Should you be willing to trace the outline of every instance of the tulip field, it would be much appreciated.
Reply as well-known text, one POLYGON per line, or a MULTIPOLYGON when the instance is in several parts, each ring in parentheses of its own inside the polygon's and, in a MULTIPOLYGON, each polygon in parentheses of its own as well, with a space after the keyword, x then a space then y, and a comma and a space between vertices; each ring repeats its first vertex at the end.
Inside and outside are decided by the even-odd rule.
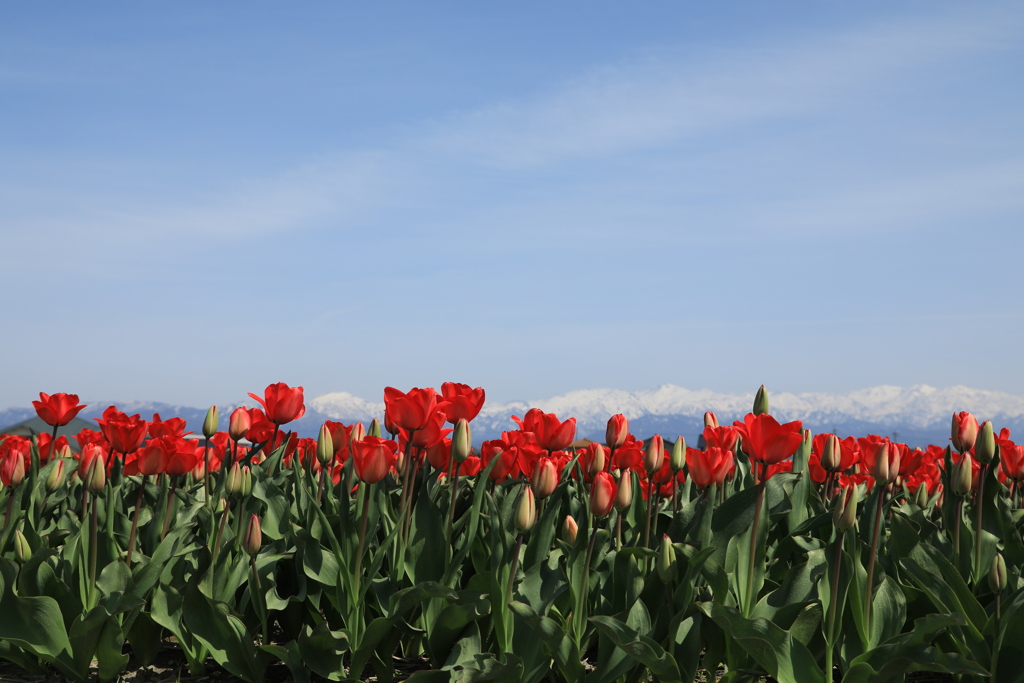
POLYGON ((69 437, 56 435, 83 407, 75 394, 43 394, 32 404, 53 433, 0 437, 0 657, 30 675, 108 681, 173 653, 181 680, 217 672, 259 683, 274 669, 297 681, 523 682, 760 681, 795 683, 903 681, 913 672, 932 672, 923 680, 1024 681, 1024 552, 1022 508, 1024 453, 1008 432, 963 411, 952 416, 950 442, 918 450, 877 435, 813 435, 798 422, 778 423, 762 386, 746 418, 726 426, 709 412, 698 444, 670 435, 633 435, 623 415, 610 416, 604 443, 576 442, 576 420, 535 409, 511 419, 501 438, 473 445, 472 424, 485 400, 484 390, 450 382, 436 389, 384 390, 384 420, 363 424, 324 423, 317 439, 298 438, 287 426, 305 413, 303 389, 279 383, 252 397, 261 405, 222 416, 211 407, 200 434, 189 434, 182 418, 129 416, 112 406, 89 428, 69 437))

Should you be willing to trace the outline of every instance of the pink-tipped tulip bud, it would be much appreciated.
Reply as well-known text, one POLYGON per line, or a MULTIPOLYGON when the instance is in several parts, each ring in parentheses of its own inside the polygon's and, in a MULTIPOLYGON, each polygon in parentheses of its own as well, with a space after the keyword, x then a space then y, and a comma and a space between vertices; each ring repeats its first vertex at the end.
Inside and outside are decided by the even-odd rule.
POLYGON ((45 482, 45 486, 48 493, 52 494, 58 490, 63 484, 65 480, 65 459, 56 460, 45 482))
POLYGON ((973 461, 969 453, 964 453, 955 468, 951 484, 954 493, 963 496, 968 494, 972 490, 973 476, 973 461))
POLYGON ((559 473, 555 461, 550 458, 542 457, 535 466, 531 478, 531 486, 537 499, 543 500, 552 494, 555 490, 559 482, 559 473))
POLYGON ((98 455, 91 460, 84 484, 87 491, 93 494, 97 494, 104 488, 106 481, 106 473, 105 464, 102 457, 98 455))
POLYGON ((243 536, 241 543, 243 550, 251 556, 249 557, 255 557, 260 551, 262 544, 262 534, 260 520, 257 514, 252 514, 243 536))
MULTIPOLYGON (((471 453, 472 447, 472 440, 470 424, 466 419, 461 418, 456 422, 453 433, 450 452, 452 457, 457 463, 461 463, 465 461, 471 453)), ((546 496, 541 496, 538 491, 538 496, 542 498, 546 496)))
POLYGON ((67 443, 63 443, 55 452, 55 459, 67 459, 72 457, 72 452, 70 447, 67 443))
POLYGON ((376 437, 381 439, 381 424, 378 419, 374 418, 370 423, 366 433, 367 435, 376 437))
POLYGON ((996 442, 991 421, 987 420, 980 425, 974 448, 975 457, 981 464, 987 464, 991 462, 995 456, 996 450, 996 442))
POLYGON ((239 407, 232 412, 229 419, 229 435, 232 440, 237 442, 246 437, 251 425, 251 417, 247 409, 243 407, 239 407))
POLYGON ((537 513, 534 493, 531 487, 527 485, 521 490, 515 517, 515 528, 521 533, 528 532, 536 524, 537 513))
POLYGON ((592 479, 598 473, 604 471, 607 463, 607 449, 600 444, 596 443, 593 446, 593 457, 591 461, 588 473, 592 479))
POLYGON ((855 485, 847 485, 836 498, 837 501, 833 511, 833 524, 840 532, 844 532, 852 528, 856 523, 857 506, 859 501, 859 488, 855 485))
POLYGON ((231 496, 236 496, 240 494, 242 490, 242 471, 238 462, 234 462, 229 470, 225 482, 225 492, 231 496))
POLYGON ((621 414, 615 414, 608 420, 606 430, 606 444, 608 448, 613 449, 622 446, 629 434, 629 423, 627 418, 621 414))
POLYGON ((644 463, 645 468, 649 476, 653 475, 661 469, 664 458, 664 443, 661 435, 655 434, 647 442, 644 463))
POLYGON ((212 405, 208 410, 204 420, 202 431, 206 439, 212 438, 217 432, 219 428, 219 413, 216 405, 212 405))
POLYGON ((192 476, 194 481, 198 482, 204 480, 206 475, 206 468, 204 460, 199 460, 196 464, 191 471, 192 476))
POLYGON ((617 492, 615 497, 614 506, 617 510, 624 510, 630 506, 633 498, 632 475, 632 471, 627 469, 623 473, 619 480, 617 492))
POLYGON ((889 454, 890 451, 888 443, 883 443, 881 448, 877 456, 873 473, 873 476, 877 484, 884 486, 894 481, 898 470, 895 472, 891 472, 889 454))
POLYGON ((670 459, 670 469, 676 474, 684 468, 686 461, 686 443, 683 436, 678 436, 674 443, 670 459))
POLYGON ((612 509, 617 492, 617 487, 614 479, 611 474, 601 471, 594 476, 592 483, 590 497, 590 509, 592 514, 596 517, 604 517, 608 515, 612 509))
POLYGON ((322 425, 318 435, 316 453, 317 460, 322 465, 328 464, 334 458, 334 447, 332 434, 327 424, 322 425))
POLYGON ((664 583, 669 584, 675 579, 677 572, 676 554, 674 546, 668 535, 663 534, 656 562, 656 568, 659 576, 664 583))
POLYGON ((718 428, 720 425, 716 415, 712 412, 709 411, 704 413, 704 427, 718 428))
POLYGON ((361 442, 368 435, 365 426, 360 422, 358 422, 353 424, 351 429, 349 446, 355 442, 361 442))
POLYGON ((568 515, 567 515, 563 523, 561 531, 561 539, 570 546, 575 544, 578 533, 578 525, 574 518, 568 515))
MULTIPOLYGON (((15 556, 18 562, 23 564, 29 560, 32 556, 32 549, 27 539, 20 529, 15 529, 14 536, 15 556)), ((1004 575, 1005 573, 1005 565, 1004 567, 1004 575)))
POLYGON ((978 433, 978 424, 976 419, 973 414, 964 411, 959 413, 954 413, 952 418, 951 433, 951 440, 955 448, 961 453, 971 450, 974 446, 978 433))
POLYGON ((770 412, 769 395, 764 385, 761 385, 757 391, 753 402, 752 413, 755 415, 767 414, 770 412))
POLYGON ((828 434, 821 454, 820 461, 821 467, 828 472, 834 472, 838 470, 841 460, 841 443, 838 437, 834 434, 828 434))
POLYGON ((1004 591, 1007 585, 1007 570, 1004 558, 998 551, 993 559, 988 578, 989 585, 994 594, 999 595, 1004 591))

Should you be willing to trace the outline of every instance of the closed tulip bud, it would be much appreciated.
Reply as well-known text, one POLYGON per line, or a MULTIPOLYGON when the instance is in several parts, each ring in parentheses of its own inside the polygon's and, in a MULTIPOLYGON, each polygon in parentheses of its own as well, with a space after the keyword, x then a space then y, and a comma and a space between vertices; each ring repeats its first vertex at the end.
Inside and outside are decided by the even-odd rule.
POLYGON ((673 473, 678 473, 684 468, 686 460, 686 443, 683 436, 678 436, 673 446, 670 461, 670 467, 673 473))
POLYGON ((833 525, 841 532, 847 531, 855 525, 857 520, 857 507, 859 500, 859 490, 857 486, 853 485, 847 485, 836 498, 837 502, 833 512, 833 525))
POLYGON ((237 442, 246 436, 251 426, 251 417, 247 409, 243 407, 239 407, 232 412, 229 419, 229 435, 232 440, 237 442))
POLYGON ((622 510, 629 507, 632 501, 633 492, 632 485, 632 474, 630 470, 626 470, 619 480, 614 503, 614 507, 618 510, 622 510))
POLYGON ((525 486, 520 494, 515 517, 515 525, 517 530, 521 533, 527 532, 533 527, 536 522, 537 513, 534 492, 530 486, 525 486))
POLYGON ((607 449, 600 444, 596 443, 593 446, 593 455, 588 473, 592 479, 599 472, 604 471, 607 463, 607 449))
POLYGON ((995 456, 996 448, 996 443, 991 421, 987 420, 980 426, 974 449, 975 456, 980 463, 986 464, 991 462, 995 456))
POLYGON ((49 474, 45 483, 47 492, 51 494, 57 491, 63 485, 65 478, 65 459, 58 459, 55 463, 49 474))
POLYGON ((241 544, 244 551, 250 555, 250 557, 255 557, 260 551, 262 544, 262 534, 260 520, 257 514, 252 514, 241 540, 241 544))
POLYGON ((247 497, 252 492, 252 475, 249 466, 242 466, 242 484, 240 494, 241 497, 247 497))
POLYGON ((970 450, 974 447, 978 432, 978 424, 976 419, 973 414, 965 411, 958 413, 954 413, 952 418, 951 435, 951 440, 954 446, 959 452, 963 453, 970 450))
POLYGON ((966 495, 972 490, 973 476, 973 464, 972 459, 969 453, 964 453, 955 468, 951 484, 954 492, 959 495, 966 495))
POLYGON ((876 483, 883 486, 895 480, 895 477, 898 471, 894 472, 890 470, 889 451, 889 446, 886 442, 882 446, 875 463, 873 474, 876 483))
POLYGON ((216 405, 212 405, 208 410, 204 420, 202 431, 205 438, 210 439, 219 430, 219 413, 216 405))
POLYGON ((989 585, 994 594, 999 595, 1005 590, 1007 583, 1007 571, 1005 561, 1001 553, 997 552, 993 560, 988 577, 989 585))
POLYGON ((471 455, 472 443, 471 429, 469 422, 461 417, 456 423, 452 436, 451 449, 450 448, 451 456, 458 464, 463 462, 471 455))
POLYGON ((720 425, 716 415, 712 412, 709 411, 704 413, 704 427, 718 428, 720 425))
MULTIPOLYGON (((20 529, 16 529, 14 533, 15 556, 19 562, 24 563, 28 561, 32 556, 32 549, 26 538, 20 529)), ((1004 576, 1005 574, 1005 566, 1004 568, 1004 576)))
POLYGON ((768 414, 770 412, 769 397, 768 393, 764 385, 761 385, 757 391, 754 399, 752 411, 754 415, 768 414))
POLYGON ((95 456, 91 462, 84 482, 86 490, 93 494, 97 494, 104 488, 106 481, 106 475, 105 464, 101 456, 95 456))
POLYGON ((563 541, 570 545, 574 545, 578 534, 578 525, 574 518, 568 515, 567 515, 563 523, 561 531, 561 537, 563 541))
POLYGON ((604 517, 608 515, 612 509, 617 491, 616 483, 612 475, 603 471, 597 473, 592 481, 590 497, 590 509, 592 514, 596 517, 604 517))
POLYGON ((656 433, 648 440, 644 462, 645 468, 649 476, 654 474, 661 468, 664 458, 664 445, 662 437, 656 433))
POLYGON ((242 487, 242 472, 239 463, 235 461, 229 470, 225 482, 225 490, 228 495, 235 496, 241 493, 242 487))
POLYGON ((381 425, 380 421, 374 418, 371 422, 367 430, 366 435, 373 436, 379 438, 381 437, 381 425))
POLYGON ((930 498, 926 484, 922 482, 918 487, 915 493, 915 505, 922 509, 926 507, 930 498))
POLYGON ((829 434, 825 441, 820 460, 821 467, 828 472, 835 472, 839 467, 841 460, 841 447, 839 438, 834 434, 829 434))
POLYGON ((676 556, 675 549, 670 538, 665 534, 663 534, 656 562, 656 568, 659 576, 663 582, 667 584, 672 582, 676 576, 677 570, 676 556))
POLYGON ((328 426, 325 424, 322 425, 318 435, 316 453, 317 459, 321 465, 325 465, 333 459, 334 453, 334 447, 332 434, 328 426))
POLYGON ((541 458, 534 468, 531 479, 531 486, 537 499, 543 500, 554 492, 559 482, 559 473, 555 463, 551 458, 541 458))
POLYGON ((55 458, 60 459, 66 459, 72 457, 72 452, 70 446, 65 443, 55 450, 55 458))
POLYGON ((353 442, 360 442, 368 435, 365 427, 361 422, 353 423, 350 435, 350 447, 353 442))
POLYGON ((621 414, 611 416, 607 423, 606 432, 606 445, 612 449, 617 448, 623 445, 629 433, 629 423, 627 418, 621 414))

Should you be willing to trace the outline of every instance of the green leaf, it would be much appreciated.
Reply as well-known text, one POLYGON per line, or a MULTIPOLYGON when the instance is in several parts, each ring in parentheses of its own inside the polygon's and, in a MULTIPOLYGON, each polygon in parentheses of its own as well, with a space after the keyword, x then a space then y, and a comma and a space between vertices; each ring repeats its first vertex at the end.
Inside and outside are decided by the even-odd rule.
POLYGON ((345 677, 344 662, 344 654, 349 648, 347 636, 344 632, 332 632, 326 622, 321 622, 314 629, 305 624, 297 640, 298 651, 303 661, 314 673, 332 680, 341 680, 345 677))
POLYGON ((75 666, 71 656, 71 646, 58 603, 52 598, 44 596, 34 597, 22 597, 15 595, 13 588, 18 569, 10 560, 0 559, 0 616, 0 639, 34 654, 58 667, 67 675, 81 680, 89 675, 87 670, 83 675, 75 666))
POLYGON ((427 581, 436 581, 442 578, 444 571, 444 554, 438 551, 445 545, 444 534, 446 519, 433 500, 429 497, 427 487, 420 487, 417 503, 413 511, 406 552, 406 571, 412 584, 427 581))
POLYGON ((222 666, 233 674, 253 683, 261 683, 264 671, 258 662, 254 643, 243 622, 235 615, 227 612, 202 593, 198 587, 198 582, 195 577, 186 588, 183 606, 185 624, 191 632, 209 651, 211 656, 222 666))
POLYGON ((561 626, 551 618, 538 615, 529 605, 513 600, 508 606, 522 621, 534 631, 544 644, 546 650, 555 663, 559 671, 567 681, 581 681, 584 674, 584 669, 577 646, 561 626))
POLYGON ((452 670, 451 679, 454 683, 481 683, 487 681, 491 681, 495 683, 519 683, 523 672, 523 663, 515 654, 501 654, 500 659, 494 659, 493 655, 487 654, 476 655, 473 666, 468 666, 460 670, 452 670))
POLYGON ((678 667, 674 659, 655 641, 639 634, 620 621, 612 617, 600 615, 588 619, 604 635, 631 657, 645 666, 660 681, 667 683, 683 683, 678 667))
POLYGON ((300 683, 309 683, 310 679, 310 669, 306 664, 300 652, 297 641, 293 640, 283 645, 264 645, 260 647, 261 650, 270 654, 285 663, 292 675, 293 681, 300 683))
POLYGON ((434 666, 440 666, 447 660, 455 643, 460 639, 467 625, 490 613, 490 603, 485 593, 477 591, 461 590, 454 603, 448 605, 441 610, 436 618, 428 627, 428 646, 434 666))

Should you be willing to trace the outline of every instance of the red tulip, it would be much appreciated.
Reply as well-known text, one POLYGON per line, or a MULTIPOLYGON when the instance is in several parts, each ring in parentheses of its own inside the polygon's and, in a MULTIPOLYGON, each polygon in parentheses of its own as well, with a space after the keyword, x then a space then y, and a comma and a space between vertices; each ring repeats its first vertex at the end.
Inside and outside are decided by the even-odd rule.
POLYGON ((26 458, 30 456, 30 443, 27 448, 25 443, 7 436, 4 441, 0 455, 0 481, 7 487, 17 487, 24 479, 26 471, 26 458))
POLYGON ((250 413, 248 409, 244 407, 237 407, 231 414, 229 421, 229 432, 230 438, 236 442, 246 437, 252 422, 250 413))
POLYGON ((172 454, 176 449, 173 441, 174 437, 159 437, 148 440, 144 446, 126 458, 124 470, 125 475, 132 476, 140 474, 147 475, 154 475, 164 472, 172 454))
POLYGON ((531 486, 537 498, 542 500, 552 494, 556 488, 559 482, 559 469, 554 459, 549 457, 542 457, 533 471, 531 479, 531 486))
POLYGON ((279 426, 293 421, 302 417, 305 412, 303 387, 290 387, 284 382, 268 385, 265 390, 263 399, 252 393, 247 394, 260 403, 263 407, 269 420, 279 426))
POLYGON ((106 439, 110 444, 113 451, 123 454, 132 453, 140 447, 147 436, 148 424, 145 420, 141 420, 139 415, 128 416, 118 410, 114 406, 110 406, 104 412, 102 418, 96 418, 106 439))
POLYGON ((503 439, 485 441, 481 444, 480 453, 482 469, 487 467, 494 458, 499 458, 499 462, 494 466, 489 475, 490 479, 501 480, 509 476, 516 476, 519 472, 519 455, 518 450, 515 446, 511 446, 503 439))
POLYGON ((413 388, 408 393, 404 393, 392 387, 386 387, 384 391, 385 409, 385 423, 409 431, 419 430, 425 428, 437 412, 447 409, 448 401, 439 401, 437 393, 433 388, 413 388))
POLYGON ((151 438, 168 437, 182 437, 193 433, 190 431, 186 432, 185 430, 187 423, 185 419, 178 417, 170 418, 165 421, 161 419, 159 413, 154 413, 152 422, 150 422, 148 429, 148 433, 151 438))
POLYGON ((64 457, 61 455, 65 450, 69 450, 69 444, 66 436, 59 436, 54 442, 50 433, 42 432, 37 435, 37 445, 40 456, 40 462, 45 465, 53 457, 64 457))
POLYGON ((644 465, 648 475, 651 476, 662 468, 664 461, 664 445, 663 438, 658 434, 656 434, 646 441, 646 448, 644 461, 644 465))
POLYGON ((951 438, 954 448, 961 453, 971 450, 974 446, 977 438, 979 426, 975 416, 968 412, 964 411, 958 413, 954 413, 952 419, 951 438))
MULTIPOLYGON (((267 418, 263 411, 259 408, 252 408, 248 410, 250 418, 250 425, 247 434, 247 439, 254 444, 266 442, 270 440, 276 431, 279 431, 274 423, 267 418)), ((270 451, 264 448, 265 452, 270 452, 270 451)))
MULTIPOLYGON (((893 458, 894 453, 890 453, 890 441, 887 437, 883 437, 879 435, 870 434, 857 439, 858 451, 860 457, 861 471, 865 473, 871 474, 875 471, 879 457, 884 453, 889 461, 893 458)), ((886 464, 886 471, 888 471, 888 461, 886 464)))
POLYGON ((543 449, 551 451, 566 449, 575 439, 576 424, 576 418, 570 418, 564 421, 560 421, 555 414, 546 414, 537 407, 527 412, 522 419, 515 416, 511 417, 520 427, 521 431, 532 432, 537 436, 538 441, 543 449))
MULTIPOLYGON (((435 412, 426 422, 423 427, 413 432, 411 440, 413 446, 423 449, 429 448, 439 442, 453 431, 449 428, 444 428, 445 420, 444 414, 440 412, 435 412)), ((401 434, 401 440, 403 444, 408 440, 408 433, 403 430, 401 434)))
POLYGON ((31 401, 38 415, 47 424, 53 426, 66 426, 83 409, 88 406, 78 404, 79 399, 78 395, 61 393, 50 395, 40 392, 40 401, 31 401))
POLYGON ((473 389, 464 384, 446 382, 441 385, 441 392, 443 400, 449 404, 445 409, 446 420, 454 425, 460 418, 470 422, 478 415, 485 401, 485 390, 480 387, 473 389))
POLYGON ((352 455, 356 474, 361 481, 369 484, 378 482, 384 478, 397 461, 398 444, 393 441, 367 435, 363 440, 352 443, 352 455))
POLYGON ((778 423, 768 412, 757 415, 748 412, 743 423, 735 422, 734 426, 740 431, 744 451, 755 461, 770 465, 778 463, 792 456, 803 442, 802 423, 798 421, 782 424, 778 423))
POLYGON ((727 426, 707 426, 703 431, 704 438, 706 447, 715 447, 735 452, 735 447, 740 435, 738 428, 727 426))
POLYGON ((711 446, 704 451, 688 448, 686 452, 686 460, 690 479, 701 489, 708 488, 713 482, 719 486, 723 485, 730 470, 736 466, 732 452, 728 450, 711 446))
POLYGON ((602 471, 596 474, 591 486, 590 499, 590 509, 593 515, 597 517, 603 517, 608 515, 613 508, 617 492, 617 486, 614 477, 607 472, 602 471))
POLYGON ((77 456, 79 460, 79 465, 77 469, 78 477, 84 482, 87 474, 90 470, 93 461, 98 457, 103 462, 108 470, 112 464, 107 456, 106 450, 100 445, 90 443, 85 445, 77 456))
POLYGON ((450 461, 452 439, 443 439, 426 450, 426 456, 428 461, 434 469, 447 472, 450 461))
POLYGON ((629 435, 629 423, 627 418, 621 414, 617 414, 608 419, 606 430, 606 444, 609 448, 614 449, 623 445, 629 435))
POLYGON ((77 433, 74 437, 81 451, 87 444, 94 444, 109 448, 109 444, 101 431, 84 428, 77 433))

